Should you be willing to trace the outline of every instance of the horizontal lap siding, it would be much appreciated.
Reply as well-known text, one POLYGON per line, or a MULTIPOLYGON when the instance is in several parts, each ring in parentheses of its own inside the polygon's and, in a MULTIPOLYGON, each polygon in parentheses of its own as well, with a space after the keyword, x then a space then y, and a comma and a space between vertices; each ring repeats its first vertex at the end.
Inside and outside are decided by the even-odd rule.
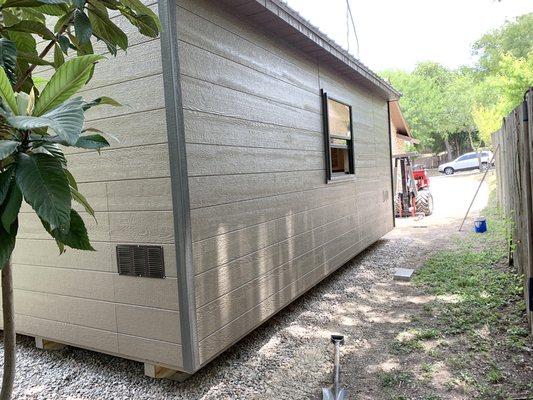
POLYGON ((344 80, 291 48, 227 13, 210 1, 178 0, 179 45, 186 135, 196 291, 197 321, 201 364, 205 363, 383 235, 392 227, 387 114, 387 103, 344 80), (325 184, 325 169, 320 88, 353 106, 356 169, 355 180, 345 183, 325 184))
MULTIPOLYGON (((13 256, 17 327, 20 332, 143 361, 148 361, 176 368, 182 365, 176 263, 173 228, 173 219, 160 45, 160 41, 143 37, 120 16, 113 20, 130 34, 130 47, 127 53, 120 53, 116 58, 109 55, 96 66, 95 75, 80 94, 88 100, 104 95, 112 96, 125 107, 97 107, 87 113, 86 125, 113 135, 118 140, 110 140, 111 147, 100 152, 73 148, 67 150, 70 171, 77 177, 80 190, 95 208, 97 222, 78 205, 74 205, 86 222, 96 252, 84 252, 69 249, 66 254, 59 256, 56 244, 45 232, 32 210, 27 205, 22 208, 18 243, 13 256), (167 279, 140 278, 117 275, 116 244, 150 244, 163 246, 167 279)), ((41 75, 48 78, 52 71, 41 69, 41 75)), ((97 49, 106 52, 100 41, 97 49)))

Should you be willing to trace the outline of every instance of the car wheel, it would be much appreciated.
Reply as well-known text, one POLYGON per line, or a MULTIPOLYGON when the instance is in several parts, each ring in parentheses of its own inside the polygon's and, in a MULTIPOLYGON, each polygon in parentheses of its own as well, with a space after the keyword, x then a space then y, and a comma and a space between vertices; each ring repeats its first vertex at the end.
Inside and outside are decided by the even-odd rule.
POLYGON ((482 162, 480 169, 480 171, 485 171, 489 168, 489 164, 486 162, 482 162))
POLYGON ((445 175, 450 175, 454 174, 455 171, 454 170, 452 167, 446 167, 444 170, 445 175))

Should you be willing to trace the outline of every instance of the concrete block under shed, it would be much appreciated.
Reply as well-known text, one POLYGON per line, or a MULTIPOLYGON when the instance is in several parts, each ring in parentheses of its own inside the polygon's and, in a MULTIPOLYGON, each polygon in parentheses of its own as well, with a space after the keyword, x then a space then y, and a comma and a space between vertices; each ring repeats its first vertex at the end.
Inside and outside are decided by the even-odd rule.
POLYGON ((394 280, 403 281, 410 281, 415 269, 398 268, 394 276, 394 280))

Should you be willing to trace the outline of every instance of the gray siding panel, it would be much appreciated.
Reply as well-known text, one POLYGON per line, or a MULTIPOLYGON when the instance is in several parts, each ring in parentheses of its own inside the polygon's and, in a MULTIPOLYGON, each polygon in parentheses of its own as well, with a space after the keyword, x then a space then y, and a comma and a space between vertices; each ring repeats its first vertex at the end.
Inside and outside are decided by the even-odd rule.
POLYGON ((319 64, 206 0, 178 0, 178 17, 180 54, 183 60, 182 76, 190 193, 199 346, 201 362, 205 363, 372 243, 392 228, 387 103, 319 64), (331 96, 352 105, 354 125, 355 178, 347 182, 326 184, 320 89, 324 89, 331 96))
MULTIPOLYGON (((90 83, 79 93, 88 101, 103 95, 112 97, 125 106, 121 107, 102 106, 92 109, 87 113, 86 126, 99 129, 116 137, 109 148, 98 152, 81 149, 67 149, 69 168, 79 181, 79 188, 96 210, 97 223, 85 212, 81 212, 97 252, 82 252, 68 249, 65 255, 59 257, 56 243, 46 234, 39 221, 27 206, 22 209, 19 240, 13 256, 16 299, 17 328, 20 332, 103 352, 175 368, 183 367, 179 313, 176 256, 174 241, 172 203, 160 40, 143 37, 123 17, 115 16, 114 21, 128 33, 130 45, 127 53, 121 52, 116 58, 106 54, 107 59, 100 62, 90 83), (117 244, 150 244, 163 246, 167 279, 152 279, 118 275, 115 248, 117 244)), ((96 51, 106 53, 105 45, 101 41, 95 44, 96 51)), ((39 73, 44 77, 52 75, 49 69, 41 68, 39 73)), ((157 12, 157 7, 152 0, 151 8, 157 12)))

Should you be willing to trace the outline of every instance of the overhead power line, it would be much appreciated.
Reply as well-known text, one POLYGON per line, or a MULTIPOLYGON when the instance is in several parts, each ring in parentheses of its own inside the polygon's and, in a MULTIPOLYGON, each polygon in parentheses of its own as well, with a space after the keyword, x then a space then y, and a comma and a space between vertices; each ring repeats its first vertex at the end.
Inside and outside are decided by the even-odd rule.
POLYGON ((359 59, 359 42, 357 33, 353 16, 349 0, 346 0, 347 10, 347 44, 348 50, 349 52, 350 44, 350 40, 349 31, 350 22, 353 29, 357 47, 356 50, 356 55, 359 59))

